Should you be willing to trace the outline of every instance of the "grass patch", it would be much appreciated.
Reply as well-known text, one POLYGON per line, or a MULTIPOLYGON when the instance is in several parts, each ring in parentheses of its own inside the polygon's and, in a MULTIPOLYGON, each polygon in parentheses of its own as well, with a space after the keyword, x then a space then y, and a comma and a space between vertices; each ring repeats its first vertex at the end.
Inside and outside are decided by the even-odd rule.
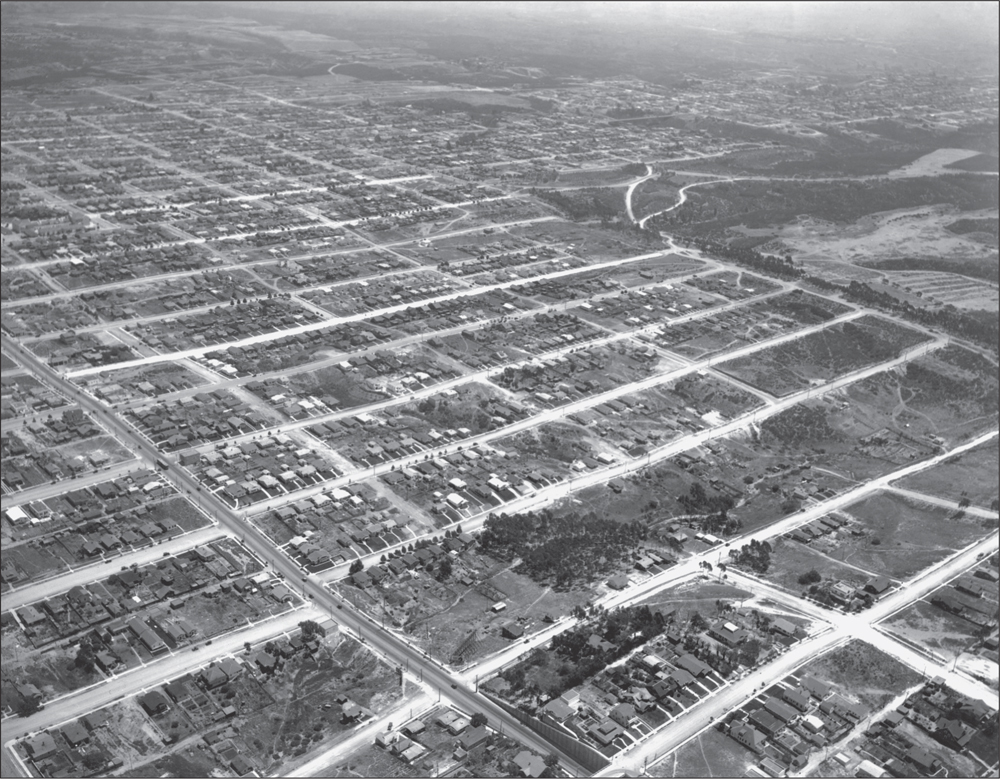
POLYGON ((847 689, 870 708, 881 705, 885 695, 895 696, 919 683, 922 677, 920 673, 909 668, 880 650, 863 641, 853 641, 828 653, 803 669, 806 673, 842 689, 847 689))

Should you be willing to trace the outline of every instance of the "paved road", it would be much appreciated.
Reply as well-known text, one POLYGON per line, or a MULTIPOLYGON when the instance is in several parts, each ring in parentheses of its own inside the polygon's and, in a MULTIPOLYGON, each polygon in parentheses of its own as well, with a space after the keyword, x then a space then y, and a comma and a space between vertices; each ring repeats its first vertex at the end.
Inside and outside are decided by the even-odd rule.
MULTIPOLYGON (((941 460, 975 447, 998 434, 992 431, 956 449, 926 461, 908 466, 782 519, 758 530, 730 538, 724 547, 716 547, 686 558, 658 574, 642 578, 635 576, 631 586, 622 591, 611 591, 597 601, 605 609, 632 605, 703 573, 702 565, 705 561, 716 565, 721 555, 728 555, 728 549, 744 545, 752 540, 768 541, 883 489, 890 481, 931 467, 941 460)), ((865 613, 870 621, 886 619, 893 609, 902 608, 925 595, 964 566, 969 567, 979 553, 986 553, 998 543, 995 535, 985 539, 929 568, 865 613)), ((530 643, 514 645, 501 653, 462 670, 462 674, 467 680, 485 679, 494 669, 508 664, 558 633, 571 628, 577 621, 567 616, 555 625, 529 637, 530 643)), ((730 568, 731 579, 753 584, 758 591, 774 591, 784 605, 820 622, 828 622, 835 618, 837 613, 730 568)))
POLYGON ((648 164, 646 164, 646 174, 630 183, 625 195, 625 204, 628 217, 632 222, 636 222, 632 206, 632 198, 635 190, 640 184, 649 179, 654 175, 654 169, 648 164))
MULTIPOLYGON (((380 410, 437 394, 446 389, 475 381, 483 381, 500 374, 506 369, 556 359, 581 349, 588 349, 636 337, 662 328, 660 322, 618 332, 610 332, 606 335, 586 341, 571 342, 550 351, 542 352, 517 360, 470 372, 463 363, 463 374, 455 378, 360 407, 341 409, 299 420, 284 421, 270 428, 237 435, 224 439, 226 443, 235 445, 256 438, 271 429, 282 432, 305 428, 320 423, 380 410)), ((322 367, 341 363, 349 355, 338 355, 294 368, 212 383, 212 390, 234 388, 252 381, 263 381, 270 377, 286 377, 295 373, 315 371, 322 367)), ((468 330, 467 323, 451 328, 417 334, 372 347, 371 351, 390 351, 434 338, 441 338, 468 330)), ((740 307, 745 301, 733 301, 676 317, 669 322, 673 325, 699 320, 740 307)), ((568 310, 562 302, 503 316, 508 321, 533 317, 543 313, 568 310)), ((203 385, 162 396, 160 401, 198 394, 207 390, 203 385)), ((148 398, 117 406, 119 410, 149 405, 148 398)), ((214 449, 218 441, 211 444, 200 444, 175 452, 214 449)), ((690 360, 671 353, 665 353, 664 359, 691 365, 690 360)), ((752 298, 756 303, 781 294, 786 290, 782 289, 752 298)), ((591 296, 592 302, 621 294, 617 291, 591 296)), ((671 279, 674 284, 698 273, 693 273, 671 279)), ((643 289, 662 284, 658 284, 632 288, 643 289)), ((502 318, 498 317, 494 320, 484 320, 480 325, 502 318)), ((349 357, 357 358, 357 351, 349 357)))
MULTIPOLYGON (((586 488, 604 483, 613 478, 624 477, 645 467, 701 445, 710 440, 744 430, 809 398, 818 397, 913 359, 915 354, 939 348, 944 341, 937 341, 919 347, 893 360, 846 375, 822 386, 811 388, 775 401, 772 405, 754 410, 721 425, 696 432, 674 440, 648 453, 645 457, 598 469, 579 475, 498 507, 489 507, 478 513, 463 517, 459 523, 467 533, 481 528, 490 513, 500 510, 508 514, 538 509, 586 488)), ((863 486, 818 505, 825 506, 832 504, 828 511, 854 501, 857 497, 844 497, 868 494, 863 486)), ((784 528, 789 522, 794 527, 822 514, 815 514, 815 507, 809 507, 776 525, 784 528)), ((350 564, 346 563, 318 574, 323 580, 330 581, 345 578, 350 564)), ((946 454, 911 465, 896 472, 894 479, 939 462, 946 454)), ((378 561, 382 554, 387 554, 402 544, 361 558, 366 567, 378 561)), ((255 515, 280 501, 289 502, 282 497, 254 506, 255 515)), ((392 466, 376 466, 374 474, 390 470, 392 466)), ((874 490, 885 486, 884 479, 872 482, 874 490)), ((977 443, 984 441, 997 434, 995 432, 976 438, 977 443)), ((304 494, 315 494, 323 490, 318 484, 304 494)), ((572 413, 567 406, 552 412, 572 413)), ((966 451, 964 444, 951 452, 966 451)), ((767 528, 760 530, 762 537, 768 537, 767 528)), ((303 495, 301 491, 293 494, 300 499, 303 495)), ((344 478, 342 484, 349 484, 352 480, 344 478)), ((747 541, 753 536, 739 537, 747 541)), ((438 528, 438 534, 447 528, 438 528)), ((561 414, 549 418, 558 419, 561 414)))
MULTIPOLYGON (((678 191, 678 202, 668 208, 655 212, 644 217, 636 222, 640 228, 644 228, 647 222, 651 219, 674 210, 682 206, 687 201, 687 190, 696 186, 706 186, 712 184, 743 180, 743 176, 742 177, 717 178, 711 181, 701 182, 695 182, 681 187, 678 191)), ((633 221, 636 221, 633 216, 633 221)))
MULTIPOLYGON (((524 279, 516 278, 493 284, 455 290, 443 295, 414 303, 408 302, 372 311, 368 311, 337 317, 264 333, 231 342, 227 341, 169 353, 164 353, 116 363, 112 366, 103 365, 71 370, 66 375, 71 378, 93 375, 113 368, 118 369, 158 363, 190 357, 197 357, 209 352, 232 347, 241 347, 273 341, 284 337, 316 331, 337 325, 362 321, 378 316, 390 315, 410 308, 475 296, 492 291, 500 291, 524 283, 524 279)), ((670 250, 664 249, 636 256, 594 263, 583 268, 567 268, 532 277, 531 281, 552 280, 585 272, 609 269, 666 255, 670 250)))
POLYGON ((926 503, 955 511, 961 511, 967 514, 988 519, 997 519, 999 512, 972 505, 962 507, 955 501, 900 487, 893 486, 888 488, 891 492, 926 503))
MULTIPOLYGON (((684 376, 710 367, 723 359, 729 360, 748 355, 861 316, 861 312, 854 311, 817 325, 731 351, 722 358, 715 356, 607 390, 555 408, 547 409, 538 414, 502 427, 452 443, 429 449, 388 462, 383 462, 369 468, 360 468, 339 478, 289 492, 255 504, 249 509, 254 515, 349 484, 357 480, 397 470, 422 461, 429 457, 436 457, 513 435, 521 431, 559 420, 617 398, 668 383, 684 376)), ((677 440, 671 446, 682 446, 676 451, 683 451, 696 444, 685 442, 714 431, 723 430, 731 432, 746 426, 759 414, 770 415, 793 405, 819 390, 808 390, 790 396, 756 412, 739 417, 737 422, 708 429, 677 440)), ((845 383, 850 383, 871 374, 867 368, 862 375, 849 374, 845 383)), ((876 367, 879 371, 891 366, 890 361, 876 367)), ((600 469, 594 475, 609 474, 609 469, 600 469)), ((924 349, 935 346, 933 342, 919 348, 924 349)), ((820 390, 824 390, 833 385, 825 385, 820 390)))
POLYGON ((390 722, 396 728, 410 719, 409 712, 423 712, 431 706, 435 699, 429 692, 425 691, 412 698, 406 697, 394 706, 381 714, 377 718, 357 729, 354 734, 301 765, 287 769, 287 776, 304 777, 324 777, 339 776, 333 771, 355 752, 373 744, 376 735, 387 730, 386 723, 390 722))
POLYGON ((639 771, 676 749, 708 727, 715 720, 741 705, 760 688, 815 660, 818 655, 854 640, 865 641, 913 668, 922 670, 925 676, 942 676, 949 686, 961 693, 997 706, 996 692, 966 675, 947 668, 948 663, 937 663, 893 639, 872 626, 888 614, 913 602, 957 575, 977 561, 979 555, 996 552, 998 539, 994 534, 916 577, 906 586, 876 604, 873 608, 858 614, 844 614, 826 609, 733 569, 728 572, 731 583, 748 589, 758 596, 765 596, 792 610, 833 625, 833 629, 800 642, 773 662, 724 688, 690 711, 682 714, 660 732, 617 756, 603 775, 616 775, 624 769, 639 771))
POLYGON ((113 676, 89 688, 46 702, 45 708, 26 718, 18 717, 7 718, 0 723, 3 744, 40 730, 63 724, 88 712, 139 692, 154 688, 166 681, 196 670, 218 657, 241 654, 247 641, 257 644, 283 632, 296 630, 299 622, 309 619, 322 620, 326 615, 309 605, 214 639, 211 647, 193 651, 188 647, 179 649, 152 662, 113 676))
MULTIPOLYGON (((294 586, 301 580, 301 592, 338 623, 364 635, 362 639, 400 667, 405 665, 441 691, 442 698, 467 712, 484 711, 493 723, 503 723, 505 730, 526 744, 545 753, 554 752, 559 755, 563 765, 579 776, 587 772, 574 760, 521 725, 515 718, 483 696, 453 681, 447 670, 404 641, 387 632, 335 596, 318 581, 303 576, 290 559, 279 551, 253 526, 242 522, 234 511, 212 499, 217 504, 214 511, 224 526, 239 536, 245 545, 294 586)), ((36 371, 38 375, 64 391, 85 409, 106 418, 106 424, 137 450, 155 458, 156 454, 151 444, 114 415, 110 415, 102 406, 18 345, 3 335, 2 346, 36 371)), ((104 694, 97 691, 111 689, 117 698, 135 690, 134 682, 117 679, 110 684, 66 699, 57 707, 47 708, 29 718, 7 720, 2 734, 4 743, 32 731, 65 721, 95 707, 94 700, 89 697, 104 694)), ((198 493, 200 487, 189 473, 179 468, 172 468, 163 474, 182 492, 198 493)), ((158 663, 151 665, 158 680, 169 678, 168 667, 158 663)), ((241 645, 247 637, 229 638, 241 645)))
POLYGON ((62 495, 69 491, 91 486, 119 478, 144 467, 155 467, 155 460, 147 464, 135 459, 130 459, 121 463, 109 466, 100 470, 77 477, 71 477, 52 483, 38 485, 21 491, 6 493, 0 501, 0 507, 4 510, 12 506, 39 500, 43 500, 62 495))
MULTIPOLYGON (((346 603, 342 603, 312 576, 302 583, 303 592, 343 625, 361 633, 363 639, 394 662, 406 666, 440 689, 443 697, 467 711, 483 710, 495 722, 504 722, 505 728, 536 749, 545 752, 554 750, 500 709, 459 682, 444 668, 402 639, 383 631, 366 616, 357 612, 346 603)), ((911 358, 916 353, 939 347, 942 342, 938 341, 918 348, 888 364, 878 365, 823 386, 778 401, 773 408, 763 409, 714 429, 707 430, 668 445, 649 457, 668 456, 719 435, 724 435, 752 423, 762 414, 769 415, 811 396, 835 389, 911 358)), ((158 455, 149 442, 139 436, 121 420, 107 414, 102 406, 4 337, 4 346, 86 409, 98 415, 120 439, 129 443, 143 456, 154 459, 158 455)), ((218 513, 224 525, 244 537, 248 546, 292 582, 301 580, 301 575, 286 557, 275 550, 255 529, 243 525, 234 512, 219 504, 218 513)), ((577 489, 604 481, 617 474, 613 468, 550 489, 530 500, 547 502, 577 489)), ((86 696, 99 695, 97 689, 71 697, 60 703, 58 714, 64 718, 67 711, 86 711, 94 702, 86 696)), ((23 727, 43 727, 54 723, 54 708, 48 708, 26 720, 14 720, 9 724, 24 733, 23 727)), ((897 479, 966 448, 970 448, 993 436, 994 432, 956 450, 884 477, 885 481, 897 479)), ((197 493, 200 488, 183 469, 173 468, 165 475, 182 491, 197 493)), ((783 525, 808 521, 810 514, 809 510, 786 520, 772 531, 781 533, 783 525)), ((111 688, 114 695, 120 695, 128 685, 118 679, 100 689, 111 688)), ((645 465, 640 460, 615 467, 623 473, 645 465)), ((881 482, 877 481, 858 488, 862 494, 877 488, 881 482)), ((563 754, 563 764, 575 771, 583 771, 563 754)), ((158 663, 152 666, 158 679, 166 677, 158 663)), ((647 593, 647 588, 639 587, 631 594, 637 598, 647 593)), ((244 637, 230 639, 241 645, 244 637)), ((4 728, 4 739, 8 739, 9 728, 4 728)), ((665 582, 654 586, 668 586, 665 582)))
POLYGON ((225 536, 232 535, 231 531, 224 531, 214 524, 156 544, 109 557, 91 564, 81 565, 62 575, 14 588, 3 594, 3 610, 10 610, 48 598, 78 586, 83 586, 111 575, 125 566, 137 565, 141 566, 157 561, 165 555, 175 555, 225 536))

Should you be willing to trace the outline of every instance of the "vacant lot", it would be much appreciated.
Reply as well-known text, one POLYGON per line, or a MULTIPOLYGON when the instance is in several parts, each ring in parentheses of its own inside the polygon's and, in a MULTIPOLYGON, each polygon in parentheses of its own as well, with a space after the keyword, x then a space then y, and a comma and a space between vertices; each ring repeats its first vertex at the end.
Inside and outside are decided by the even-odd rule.
POLYGON ((1000 467, 998 456, 1000 439, 995 438, 967 452, 948 459, 937 465, 896 482, 899 487, 957 501, 966 496, 973 505, 995 508, 997 504, 997 484, 996 475, 1000 467))
POLYGON ((937 447, 929 440, 923 441, 886 426, 886 414, 865 405, 852 405, 848 390, 839 390, 821 398, 805 401, 764 421, 761 425, 758 446, 788 458, 793 462, 808 458, 813 467, 829 468, 847 478, 859 482, 896 470, 902 466, 930 457, 937 447))
POLYGON ((887 631, 904 639, 911 644, 931 650, 949 662, 963 653, 979 632, 978 627, 971 622, 925 600, 920 600, 893 616, 883 624, 887 631))
POLYGON ((871 376, 845 389, 851 406, 863 408, 874 418, 877 414, 885 428, 893 430, 906 437, 954 445, 996 426, 998 401, 997 367, 981 355, 957 346, 950 346, 930 353, 897 368, 871 376))
POLYGON ((646 770, 647 775, 659 777, 736 777, 745 776, 747 769, 758 762, 760 757, 733 739, 712 727, 705 731, 646 770))
POLYGON ((921 681, 921 674, 867 643, 860 641, 853 641, 831 651, 804 668, 803 672, 816 678, 830 683, 839 688, 845 689, 870 707, 881 705, 885 695, 895 696, 907 689, 914 687, 921 681))
POLYGON ((329 636, 314 657, 295 657, 262 685, 273 702, 244 717, 239 736, 252 751, 254 759, 266 774, 281 775, 289 761, 301 757, 321 744, 331 746, 351 731, 353 724, 341 721, 341 707, 334 702, 339 692, 377 714, 401 694, 396 672, 355 640, 329 636))
POLYGON ((709 580, 698 580, 689 581, 640 601, 639 605, 645 605, 654 610, 665 608, 677 610, 673 620, 674 624, 687 625, 695 614, 699 614, 711 623, 717 616, 719 601, 729 602, 751 600, 755 597, 751 592, 732 585, 709 580))
POLYGON ((754 228, 788 224, 805 215, 838 223, 851 222, 870 214, 931 204, 951 204, 961 211, 982 208, 997 201, 996 188, 984 180, 970 180, 952 176, 933 176, 865 181, 812 182, 798 181, 736 181, 690 190, 688 202, 670 213, 674 229, 681 229, 687 234, 703 234, 739 224, 754 228))
POLYGON ((426 772, 409 764, 386 749, 370 744, 366 744, 360 749, 350 754, 347 758, 325 768, 322 775, 365 779, 369 777, 383 777, 390 779, 416 777, 424 776, 426 772))
POLYGON ((773 548, 770 569, 765 577, 793 593, 799 593, 807 588, 797 580, 801 575, 813 570, 819 573, 823 582, 843 582, 855 588, 863 587, 874 575, 871 571, 850 566, 833 559, 808 545, 796 541, 780 538, 771 542, 773 548))
POLYGON ((896 358, 901 352, 929 339, 924 334, 882 318, 869 315, 825 329, 742 358, 721 364, 720 370, 776 396, 784 396, 818 381, 825 382, 861 368, 896 358))
POLYGON ((996 529, 996 522, 968 515, 958 518, 953 511, 889 492, 883 492, 850 506, 845 511, 859 520, 865 535, 846 534, 841 531, 836 541, 813 542, 812 547, 822 549, 831 557, 876 573, 883 573, 895 579, 905 580, 996 529))

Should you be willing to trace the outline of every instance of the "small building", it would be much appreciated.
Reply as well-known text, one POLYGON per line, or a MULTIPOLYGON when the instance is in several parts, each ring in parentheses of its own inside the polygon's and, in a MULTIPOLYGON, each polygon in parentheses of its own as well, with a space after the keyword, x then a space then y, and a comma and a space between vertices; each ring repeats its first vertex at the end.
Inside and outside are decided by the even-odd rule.
POLYGON ((486 726, 481 726, 470 729, 459 738, 459 745, 468 752, 486 743, 489 735, 486 726))
POLYGON ((607 746, 613 742, 623 731, 622 727, 610 719, 608 719, 603 722, 595 725, 589 730, 589 735, 596 741, 603 746, 607 746))
POLYGON ((615 706, 609 713, 609 717, 617 723, 624 727, 629 727, 632 722, 637 716, 635 708, 632 704, 624 702, 615 706))
POLYGON ((61 731, 63 736, 71 747, 75 748, 89 739, 90 735, 86 728, 78 721, 74 721, 62 727, 61 731))
POLYGON ((512 761, 518 772, 521 776, 530 779, 537 779, 544 772, 546 767, 542 758, 527 750, 523 750, 514 757, 512 761))
POLYGON ((809 695, 800 690, 787 688, 782 691, 782 696, 785 701, 801 712, 806 711, 811 704, 809 695))
POLYGON ((709 631, 709 636, 730 648, 735 647, 747 640, 749 634, 745 629, 738 627, 731 622, 725 621, 719 621, 712 626, 709 631))
POLYGON ((711 672, 712 668, 691 654, 689 653, 681 656, 676 662, 676 666, 688 672, 693 676, 697 678, 706 676, 711 672))
POLYGON ((625 590, 630 584, 629 579, 625 574, 618 574, 613 576, 607 580, 607 585, 614 590, 625 590))
POLYGON ((888 775, 888 771, 868 759, 864 759, 855 767, 855 777, 866 777, 872 779, 878 779, 888 775))
POLYGON ((824 721, 815 714, 810 714, 805 716, 800 720, 800 724, 809 732, 817 734, 822 732, 825 727, 824 721))
POLYGON ((524 628, 519 624, 515 622, 511 622, 504 625, 502 629, 502 636, 509 639, 521 639, 524 635, 524 628))
POLYGON ((822 700, 829 694, 831 690, 830 686, 826 683, 807 675, 803 677, 800 681, 801 686, 807 690, 813 697, 822 700))
POLYGON ((730 729, 730 736, 748 748, 757 753, 762 752, 766 742, 765 736, 750 725, 746 724, 740 724, 730 729))
POLYGON ((56 743, 53 737, 47 732, 42 732, 24 741, 23 745, 31 758, 36 762, 43 759, 50 757, 57 751, 56 743))
POLYGON ((749 723, 768 736, 772 736, 784 727, 784 723, 776 717, 766 710, 762 708, 755 711, 749 716, 749 723))
POLYGON ((778 719, 785 723, 789 722, 797 716, 797 712, 790 706, 774 697, 770 697, 766 701, 764 706, 765 710, 772 714, 778 719))
POLYGON ((890 577, 883 575, 879 575, 869 580, 864 587, 865 592, 875 596, 880 597, 891 588, 892 583, 890 577))
POLYGON ((277 659, 272 655, 265 651, 259 651, 254 657, 254 661, 258 668, 264 673, 273 673, 277 665, 277 659))
POLYGON ((542 709, 543 713, 557 722, 560 723, 564 722, 572 716, 576 712, 561 697, 557 697, 548 702, 542 709))
POLYGON ((158 690, 153 690, 139 697, 138 702, 148 715, 154 715, 161 714, 169 710, 170 706, 169 702, 165 695, 158 690))

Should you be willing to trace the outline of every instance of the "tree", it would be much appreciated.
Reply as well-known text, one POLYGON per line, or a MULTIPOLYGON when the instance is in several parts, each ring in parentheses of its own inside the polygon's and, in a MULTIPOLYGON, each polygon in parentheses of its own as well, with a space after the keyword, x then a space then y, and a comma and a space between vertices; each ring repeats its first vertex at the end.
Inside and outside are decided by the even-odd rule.
POLYGON ((86 768, 90 771, 95 771, 101 768, 105 765, 105 758, 98 752, 91 752, 84 755, 82 762, 85 768, 86 768))
POLYGON ((481 712, 477 712, 472 715, 470 722, 472 727, 475 728, 481 727, 487 725, 488 721, 487 716, 481 712))
POLYGON ((359 573, 364 570, 364 564, 360 559, 356 559, 351 565, 349 569, 349 574, 351 575, 359 573))
POLYGON ((73 665, 87 673, 93 672, 94 668, 96 654, 92 645, 88 639, 84 638, 80 644, 73 665))
POLYGON ((317 622, 313 620, 305 620, 299 623, 299 626, 302 632, 302 638, 307 639, 319 632, 320 628, 317 622))
POLYGON ((705 630, 709 627, 708 624, 704 618, 699 612, 695 612, 690 619, 690 626, 692 631, 701 632, 705 630))
POLYGON ((807 585, 817 583, 823 578, 816 569, 811 569, 811 570, 802 574, 798 578, 798 582, 803 585, 807 585))
POLYGON ((544 765, 551 768, 558 766, 559 762, 559 758, 555 753, 550 753, 544 757, 543 760, 544 765))
POLYGON ((437 580, 443 581, 447 579, 452 575, 453 565, 450 558, 444 558, 440 564, 437 580))
POLYGON ((25 718, 31 716, 42 708, 40 700, 35 697, 22 697, 21 701, 16 707, 16 711, 18 715, 25 718))

